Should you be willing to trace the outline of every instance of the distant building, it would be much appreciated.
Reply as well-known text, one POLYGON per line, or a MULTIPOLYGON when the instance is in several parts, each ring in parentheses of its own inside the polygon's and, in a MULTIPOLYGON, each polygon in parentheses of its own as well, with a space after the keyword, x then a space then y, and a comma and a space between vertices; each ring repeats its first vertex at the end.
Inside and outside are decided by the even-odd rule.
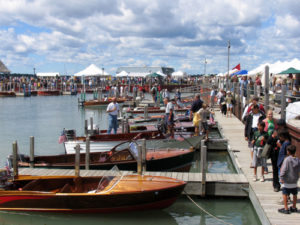
POLYGON ((152 73, 156 73, 158 72, 162 73, 166 75, 171 75, 174 71, 174 69, 170 67, 165 67, 155 66, 151 67, 145 66, 141 67, 129 66, 127 67, 119 67, 116 72, 117 75, 123 71, 124 71, 131 75, 138 76, 144 76, 152 73))
POLYGON ((10 74, 10 71, 8 69, 0 59, 0 74, 10 74))

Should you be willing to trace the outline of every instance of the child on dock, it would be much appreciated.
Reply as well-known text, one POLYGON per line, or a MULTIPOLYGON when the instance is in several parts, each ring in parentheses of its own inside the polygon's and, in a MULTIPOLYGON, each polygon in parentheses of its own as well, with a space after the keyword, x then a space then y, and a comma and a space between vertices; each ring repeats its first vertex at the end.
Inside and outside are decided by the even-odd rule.
MULTIPOLYGON (((198 116, 197 114, 196 118, 199 124, 197 125, 199 125, 197 130, 199 131, 200 129, 200 135, 205 133, 206 135, 206 139, 207 141, 209 132, 207 120, 210 116, 210 114, 214 114, 214 112, 213 112, 208 109, 208 105, 205 103, 203 103, 202 108, 197 112, 198 116)), ((196 132, 196 129, 195 130, 196 132)))
POLYGON ((284 208, 278 209, 278 212, 286 214, 290 214, 292 212, 298 212, 296 206, 298 190, 297 189, 297 183, 299 178, 300 168, 300 161, 295 155, 296 151, 296 147, 293 145, 291 145, 287 147, 287 153, 288 157, 285 158, 282 164, 280 172, 280 181, 282 185, 282 191, 284 206, 284 208), (288 197, 291 193, 293 196, 293 201, 292 205, 289 209, 288 207, 288 197))
POLYGON ((253 144, 253 156, 252 165, 254 168, 254 174, 253 181, 257 181, 257 168, 258 166, 262 166, 261 173, 261 177, 260 181, 263 182, 264 182, 264 169, 267 165, 266 164, 266 158, 262 157, 261 156, 262 151, 265 144, 268 139, 268 133, 264 131, 265 125, 265 123, 263 122, 258 122, 258 130, 254 132, 252 144, 253 144))

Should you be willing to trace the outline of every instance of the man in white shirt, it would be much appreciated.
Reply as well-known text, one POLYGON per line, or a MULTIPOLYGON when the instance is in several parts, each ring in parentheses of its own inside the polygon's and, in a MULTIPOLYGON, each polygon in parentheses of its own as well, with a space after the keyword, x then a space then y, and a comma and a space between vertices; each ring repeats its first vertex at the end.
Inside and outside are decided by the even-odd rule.
POLYGON ((168 101, 170 100, 167 98, 165 98, 164 101, 165 105, 166 103, 165 116, 165 124, 166 124, 168 129, 168 133, 171 134, 171 138, 174 138, 174 105, 172 101, 168 101))
POLYGON ((112 100, 112 102, 107 106, 107 110, 106 110, 108 114, 109 127, 107 131, 108 134, 110 134, 112 129, 114 129, 114 134, 118 133, 117 132, 118 124, 117 119, 119 108, 117 101, 115 96, 112 100))

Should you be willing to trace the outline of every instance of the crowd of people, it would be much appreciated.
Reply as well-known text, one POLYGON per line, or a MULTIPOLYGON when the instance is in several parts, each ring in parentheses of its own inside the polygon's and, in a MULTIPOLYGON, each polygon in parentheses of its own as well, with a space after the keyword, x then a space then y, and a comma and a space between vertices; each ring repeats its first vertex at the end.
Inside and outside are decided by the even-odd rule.
POLYGON ((295 158, 296 147, 291 144, 291 137, 287 129, 286 123, 284 119, 275 120, 273 117, 273 111, 269 109, 266 113, 263 105, 258 103, 258 98, 254 97, 249 105, 245 107, 242 117, 243 121, 245 124, 245 130, 244 135, 249 147, 251 159, 250 167, 253 168, 253 181, 258 181, 265 182, 265 176, 268 172, 267 164, 267 160, 271 159, 273 178, 273 188, 276 193, 282 189, 283 197, 283 202, 285 207, 278 211, 286 214, 297 211, 296 205, 297 197, 297 182, 300 170, 300 161, 296 156, 295 158), (294 195, 293 205, 288 209, 287 200, 290 194, 294 195), (261 174, 258 179, 257 167, 261 167, 261 174))

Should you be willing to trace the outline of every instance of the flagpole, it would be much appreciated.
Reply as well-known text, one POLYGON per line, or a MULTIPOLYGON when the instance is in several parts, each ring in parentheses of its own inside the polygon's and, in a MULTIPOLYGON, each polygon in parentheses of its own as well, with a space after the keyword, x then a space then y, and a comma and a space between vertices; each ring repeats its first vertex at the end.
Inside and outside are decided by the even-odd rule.
POLYGON ((206 75, 206 66, 207 62, 205 57, 204 66, 204 75, 206 75))
POLYGON ((229 82, 229 74, 230 60, 230 40, 228 40, 228 72, 226 80, 226 89, 229 90, 228 88, 230 87, 228 87, 229 83, 228 80, 229 82))

